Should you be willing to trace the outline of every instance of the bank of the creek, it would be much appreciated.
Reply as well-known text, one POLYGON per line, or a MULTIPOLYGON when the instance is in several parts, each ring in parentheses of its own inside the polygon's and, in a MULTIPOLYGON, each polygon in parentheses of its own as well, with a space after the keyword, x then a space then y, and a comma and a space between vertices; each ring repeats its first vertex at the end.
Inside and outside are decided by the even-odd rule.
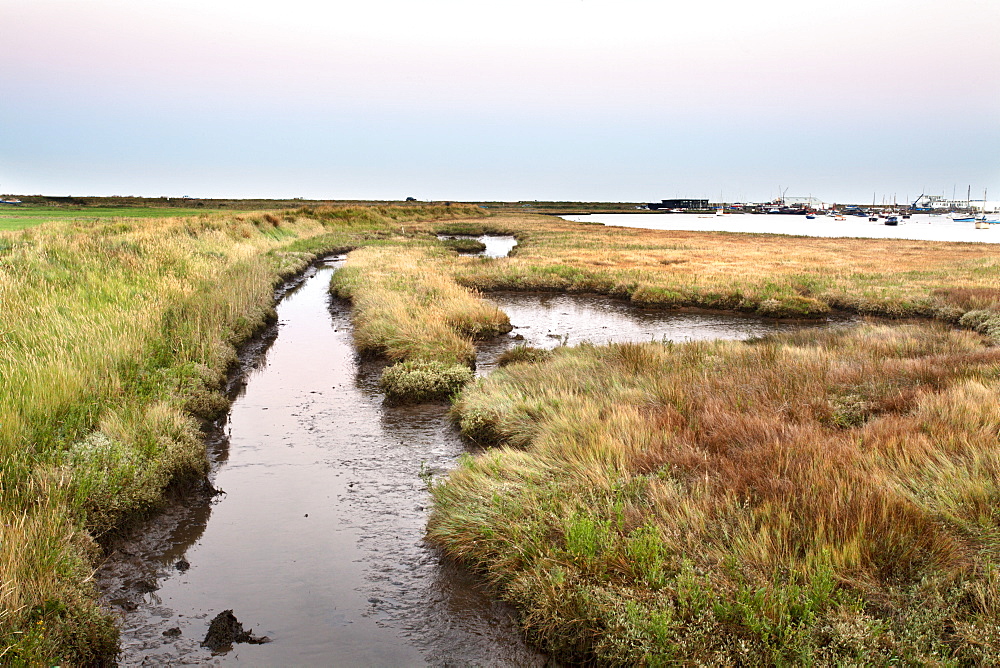
MULTIPOLYGON (((510 609, 491 600, 473 575, 445 561, 422 541, 430 503, 423 476, 445 474, 465 448, 447 419, 445 404, 386 407, 376 385, 381 364, 359 361, 353 350, 349 306, 328 296, 328 283, 337 261, 310 271, 305 281, 279 303, 277 338, 247 369, 221 438, 209 445, 214 460, 212 484, 224 494, 188 499, 136 531, 134 540, 121 543, 97 576, 111 606, 122 615, 123 665, 205 664, 288 665, 545 665, 549 660, 524 643, 510 609), (245 628, 272 640, 265 644, 238 644, 228 653, 213 654, 201 645, 212 617, 230 608, 245 628)), ((583 296, 492 294, 516 327, 512 334, 482 348, 479 369, 490 369, 498 352, 517 343, 552 347, 568 335, 569 343, 591 341, 710 338, 744 338, 799 325, 721 314, 645 311, 616 300, 583 296)))

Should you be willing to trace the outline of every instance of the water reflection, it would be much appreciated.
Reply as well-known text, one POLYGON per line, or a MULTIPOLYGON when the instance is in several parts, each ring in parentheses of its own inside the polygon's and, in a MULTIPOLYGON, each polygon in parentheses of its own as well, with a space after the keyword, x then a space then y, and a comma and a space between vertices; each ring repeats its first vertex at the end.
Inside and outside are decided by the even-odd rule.
POLYGON ((460 253, 464 255, 472 255, 491 258, 500 258, 507 257, 517 244, 516 238, 508 235, 482 235, 478 236, 470 235, 460 235, 458 234, 450 235, 440 234, 437 238, 441 240, 456 239, 465 239, 476 240, 482 243, 486 246, 485 250, 478 253, 460 253))

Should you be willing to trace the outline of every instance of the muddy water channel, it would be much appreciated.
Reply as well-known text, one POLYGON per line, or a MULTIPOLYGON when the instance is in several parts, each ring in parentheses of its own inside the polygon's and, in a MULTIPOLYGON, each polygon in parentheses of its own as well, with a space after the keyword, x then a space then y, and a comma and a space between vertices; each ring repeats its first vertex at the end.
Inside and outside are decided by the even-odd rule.
MULTIPOLYGON (((464 446, 447 420, 445 404, 385 407, 376 385, 382 365, 358 361, 353 348, 348 306, 329 297, 328 284, 337 261, 317 268, 278 305, 278 337, 247 371, 242 392, 233 405, 224 433, 209 449, 215 459, 213 485, 225 493, 181 503, 139 531, 134 541, 121 544, 97 577, 107 598, 123 618, 123 665, 201 664, 394 666, 399 665, 454 665, 543 666, 548 660, 524 644, 509 609, 489 599, 472 575, 443 559, 422 541, 430 503, 423 474, 440 475, 453 467, 464 446), (246 629, 271 640, 263 644, 236 644, 231 651, 214 654, 200 645, 214 616, 230 609, 246 629)), ((716 314, 672 314, 639 310, 614 300, 581 296, 492 294, 517 327, 510 336, 484 347, 479 368, 488 370, 499 351, 518 343, 549 347, 568 337, 569 342, 701 338, 744 338, 795 325, 716 314)))
POLYGON ((150 545, 123 546, 100 578, 113 605, 124 613, 123 664, 234 663, 269 666, 288 665, 398 666, 403 665, 544 665, 545 658, 525 646, 507 608, 493 603, 463 569, 447 564, 422 542, 430 502, 421 473, 443 473, 465 449, 445 418, 446 405, 387 408, 376 388, 380 366, 359 364, 354 353, 347 306, 330 300, 328 288, 333 266, 322 267, 278 305, 278 338, 247 377, 243 394, 234 402, 227 425, 228 459, 218 467, 213 484, 225 492, 208 507, 188 511, 172 529, 152 529, 161 535, 153 553, 138 554, 150 545), (229 653, 213 655, 201 646, 212 618, 228 608, 253 635, 271 638, 267 644, 236 644, 229 653))

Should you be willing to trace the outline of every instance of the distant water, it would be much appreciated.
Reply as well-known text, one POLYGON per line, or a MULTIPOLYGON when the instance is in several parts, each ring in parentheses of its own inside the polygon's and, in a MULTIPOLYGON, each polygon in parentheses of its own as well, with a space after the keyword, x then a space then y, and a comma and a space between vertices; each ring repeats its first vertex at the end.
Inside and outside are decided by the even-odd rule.
POLYGON ((842 222, 826 216, 808 219, 803 215, 761 214, 727 214, 723 216, 700 214, 652 214, 601 214, 564 216, 567 220, 597 223, 613 226, 666 230, 745 232, 827 237, 893 238, 915 240, 1000 243, 1000 225, 992 225, 991 229, 977 230, 972 222, 956 222, 946 217, 915 213, 910 219, 901 220, 898 226, 885 226, 882 221, 870 222, 867 218, 848 216, 842 222))

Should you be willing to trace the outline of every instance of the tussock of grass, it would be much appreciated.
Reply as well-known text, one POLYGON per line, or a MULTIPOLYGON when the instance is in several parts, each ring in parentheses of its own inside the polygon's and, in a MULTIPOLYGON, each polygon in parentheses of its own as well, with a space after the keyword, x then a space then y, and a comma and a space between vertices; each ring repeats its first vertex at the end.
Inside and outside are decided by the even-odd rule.
POLYGON ((480 253, 486 250, 486 245, 477 239, 461 238, 454 238, 450 239, 443 239, 441 244, 459 253, 480 253))
POLYGON ((345 250, 395 236, 420 221, 481 215, 474 207, 321 207, 287 211, 156 219, 69 220, 0 235, 0 437, 0 663, 95 665, 113 658, 118 638, 113 624, 96 603, 90 576, 97 551, 95 539, 130 517, 156 507, 169 483, 205 473, 207 464, 196 418, 215 417, 229 405, 221 392, 226 372, 235 360, 235 347, 274 318, 273 299, 275 283, 302 270, 320 253, 345 250))
POLYGON ((562 348, 540 364, 513 364, 468 387, 454 409, 463 433, 482 442, 504 445, 472 458, 433 487, 434 503, 429 539, 486 574, 507 599, 520 606, 528 633, 558 655, 616 665, 821 663, 996 663, 1000 658, 1000 580, 997 573, 1000 489, 999 352, 977 335, 933 325, 867 326, 853 330, 811 331, 748 343, 629 344, 562 348))
POLYGON ((473 373, 469 367, 459 364, 451 364, 435 361, 414 360, 401 362, 387 368, 380 379, 380 386, 389 402, 395 403, 418 402, 449 399, 458 393, 464 385, 473 379, 473 373))
POLYGON ((519 363, 536 363, 548 359, 552 354, 551 350, 522 345, 518 345, 501 354, 496 361, 498 367, 503 367, 519 363))

